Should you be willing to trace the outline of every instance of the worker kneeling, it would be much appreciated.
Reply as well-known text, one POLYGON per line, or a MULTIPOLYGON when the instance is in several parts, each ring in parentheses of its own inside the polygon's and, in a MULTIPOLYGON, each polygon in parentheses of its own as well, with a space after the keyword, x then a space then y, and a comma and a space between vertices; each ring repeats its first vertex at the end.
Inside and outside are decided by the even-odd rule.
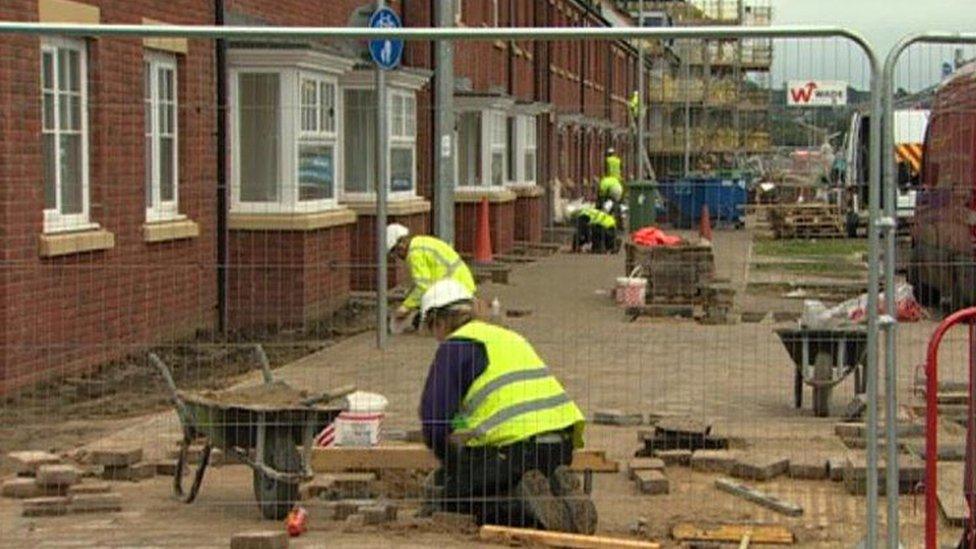
POLYGON ((454 280, 443 280, 431 286, 423 296, 421 312, 425 324, 441 342, 426 379, 420 410, 426 445, 435 453, 441 465, 427 485, 429 490, 438 493, 433 505, 443 510, 474 515, 480 524, 493 524, 592 534, 596 525, 596 508, 581 489, 579 479, 570 469, 574 449, 581 447, 585 417, 528 342, 515 332, 474 319, 472 292, 454 280))
POLYGON ((592 241, 591 251, 594 253, 615 253, 618 251, 617 234, 617 225, 616 218, 611 214, 601 210, 594 209, 590 211, 589 221, 590 223, 590 237, 592 241))
MULTIPOLYGON (((386 232, 387 253, 406 261, 408 265, 413 285, 403 302, 395 313, 395 318, 402 323, 419 310, 422 297, 432 284, 443 279, 453 279, 473 294, 476 290, 474 278, 470 270, 455 250, 447 243, 432 236, 421 235, 411 236, 407 227, 395 223, 388 226, 386 232)), ((416 316, 415 328, 420 319, 416 316)))

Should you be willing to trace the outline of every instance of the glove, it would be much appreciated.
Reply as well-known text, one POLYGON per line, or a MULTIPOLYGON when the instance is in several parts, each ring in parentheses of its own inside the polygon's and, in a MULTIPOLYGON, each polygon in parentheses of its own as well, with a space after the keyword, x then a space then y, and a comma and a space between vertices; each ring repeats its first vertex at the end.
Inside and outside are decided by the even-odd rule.
POLYGON ((603 210, 608 213, 613 209, 613 202, 612 200, 608 200, 604 202, 603 206, 603 210))

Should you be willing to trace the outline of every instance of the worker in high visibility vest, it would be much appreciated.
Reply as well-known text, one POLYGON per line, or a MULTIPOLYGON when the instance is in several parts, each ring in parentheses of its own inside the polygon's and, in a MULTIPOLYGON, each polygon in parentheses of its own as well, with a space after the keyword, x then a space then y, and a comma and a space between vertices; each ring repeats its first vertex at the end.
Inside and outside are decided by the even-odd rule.
POLYGON ((424 441, 440 461, 441 468, 428 478, 428 494, 438 494, 427 508, 474 515, 480 524, 495 524, 592 534, 596 526, 596 510, 591 500, 581 490, 579 478, 570 470, 574 449, 582 447, 585 417, 541 358, 523 337, 510 330, 475 319, 473 295, 465 286, 450 278, 433 284, 422 297, 421 319, 440 343, 426 380, 420 407, 424 441))
POLYGON ((616 218, 612 214, 602 210, 594 210, 590 215, 590 234, 592 241, 591 251, 594 253, 615 253, 618 251, 617 238, 617 223, 616 218))
POLYGON ((573 253, 581 252, 587 244, 592 244, 592 238, 590 225, 590 221, 597 211, 592 205, 586 204, 574 204, 567 207, 566 216, 575 225, 575 231, 572 246, 573 253))
POLYGON ((618 181, 622 180, 622 159, 617 154, 614 148, 612 147, 607 149, 605 161, 606 167, 606 175, 616 178, 618 181))
MULTIPOLYGON (((436 282, 443 279, 452 279, 461 284, 473 294, 476 290, 474 278, 470 270, 458 254, 449 244, 432 236, 421 235, 411 236, 408 228, 401 224, 393 223, 388 226, 386 232, 386 243, 388 252, 401 260, 405 260, 409 268, 413 286, 400 306, 395 313, 395 318, 399 321, 403 321, 419 310, 422 297, 429 287, 436 282)), ((415 323, 419 323, 419 316, 415 323)))
POLYGON ((630 111, 631 116, 636 120, 640 114, 640 97, 639 92, 635 90, 628 101, 628 104, 630 111))

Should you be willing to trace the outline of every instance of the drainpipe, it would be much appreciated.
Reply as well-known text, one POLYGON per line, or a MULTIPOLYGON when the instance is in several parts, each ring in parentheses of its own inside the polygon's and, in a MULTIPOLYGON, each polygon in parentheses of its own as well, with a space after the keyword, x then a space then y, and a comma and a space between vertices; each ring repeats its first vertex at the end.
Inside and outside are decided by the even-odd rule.
MULTIPOLYGON (((227 47, 225 39, 217 39, 215 43, 215 52, 217 111, 216 154, 217 166, 217 208, 216 225, 217 247, 217 280, 218 328, 221 333, 228 331, 228 313, 229 245, 228 212, 229 206, 227 176, 227 127, 228 123, 227 106, 227 74, 226 59, 227 47)), ((215 0, 214 9, 215 9, 214 20, 216 26, 225 26, 225 0, 215 0)))

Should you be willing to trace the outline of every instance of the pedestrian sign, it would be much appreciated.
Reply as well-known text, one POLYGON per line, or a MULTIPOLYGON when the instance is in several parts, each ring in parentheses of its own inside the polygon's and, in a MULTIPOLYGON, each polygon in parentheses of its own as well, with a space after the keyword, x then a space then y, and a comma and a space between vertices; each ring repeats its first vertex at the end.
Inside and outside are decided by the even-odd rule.
MULTIPOLYGON (((391 70, 398 67, 402 59, 404 44, 402 40, 384 39, 378 39, 369 41, 369 50, 372 58, 379 68, 383 70, 391 70)), ((402 26, 401 21, 396 12, 384 6, 374 12, 369 21, 369 27, 374 28, 398 28, 402 26)))

